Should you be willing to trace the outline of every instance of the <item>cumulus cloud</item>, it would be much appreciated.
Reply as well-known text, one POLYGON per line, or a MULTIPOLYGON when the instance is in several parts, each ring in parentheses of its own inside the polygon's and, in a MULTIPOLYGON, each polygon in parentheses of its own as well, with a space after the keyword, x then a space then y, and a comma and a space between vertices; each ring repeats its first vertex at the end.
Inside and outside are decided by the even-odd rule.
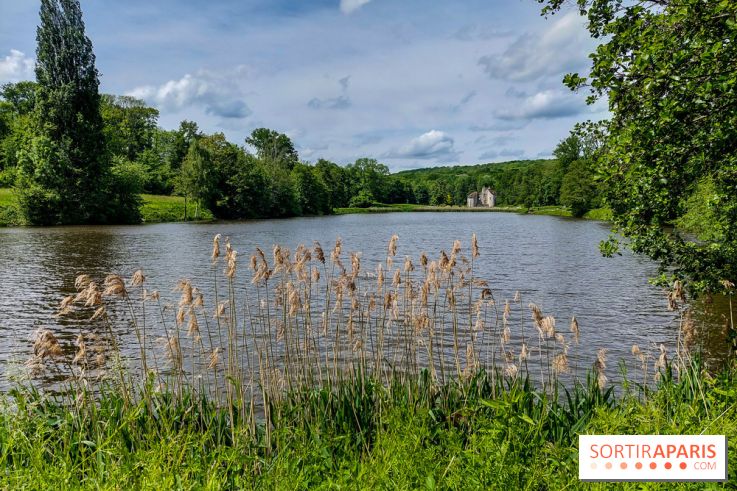
POLYGON ((0 82, 4 83, 9 82, 18 82, 24 80, 29 80, 34 78, 34 69, 35 63, 33 59, 25 56, 23 52, 14 49, 10 49, 10 54, 0 60, 0 82))
POLYGON ((408 144, 386 154, 385 157, 407 159, 455 158, 458 154, 454 147, 454 139, 442 131, 435 130, 433 129, 411 140, 408 144))
POLYGON ((349 14, 359 9, 363 6, 372 0, 340 0, 340 8, 341 12, 345 14, 349 14))
POLYGON ((513 106, 506 109, 502 109, 494 113, 496 117, 503 120, 551 119, 575 115, 592 111, 582 99, 571 92, 558 90, 543 90, 530 95, 523 93, 519 94, 513 106))
POLYGON ((561 17, 542 33, 524 33, 501 53, 481 57, 478 63, 491 78, 514 81, 525 81, 537 79, 544 76, 558 75, 585 69, 588 63, 587 53, 591 50, 591 41, 577 12, 571 11, 561 17))
POLYGON ((139 87, 131 91, 129 95, 143 99, 152 103, 163 110, 176 111, 193 106, 202 106, 207 114, 229 119, 240 119, 248 117, 251 113, 250 107, 242 99, 239 88, 226 76, 219 75, 208 71, 200 71, 194 75, 188 74, 177 80, 171 80, 159 86, 149 86, 139 87))

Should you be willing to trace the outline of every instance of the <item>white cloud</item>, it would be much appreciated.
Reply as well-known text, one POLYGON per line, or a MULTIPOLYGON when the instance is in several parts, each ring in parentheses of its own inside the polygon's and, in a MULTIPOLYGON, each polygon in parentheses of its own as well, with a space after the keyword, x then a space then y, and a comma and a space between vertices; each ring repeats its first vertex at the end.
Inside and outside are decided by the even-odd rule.
POLYGON ((139 87, 131 91, 129 95, 146 100, 167 111, 177 111, 195 105, 202 106, 207 114, 227 118, 246 118, 251 114, 251 110, 242 98, 240 91, 237 85, 233 83, 230 76, 224 76, 203 70, 194 75, 188 74, 177 80, 171 80, 159 86, 149 86, 139 87))
POLYGON ((591 51, 592 43, 587 32, 583 26, 583 21, 576 11, 572 11, 559 18, 547 29, 541 33, 524 33, 501 53, 480 57, 479 63, 491 78, 514 81, 524 81, 537 79, 544 76, 557 75, 585 69, 588 62, 587 54, 591 51))
POLYGON ((593 108, 588 107, 579 95, 565 90, 542 90, 531 95, 519 94, 513 107, 497 111, 495 115, 498 119, 510 120, 551 119, 576 115, 586 112, 592 112, 593 108))
POLYGON ((35 63, 33 59, 25 56, 23 52, 14 49, 10 49, 10 54, 0 60, 0 83, 15 82, 34 79, 34 69, 35 63))
POLYGON ((372 0, 340 0, 340 8, 341 12, 345 14, 349 14, 359 9, 364 5, 370 2, 372 0))
POLYGON ((412 158, 420 159, 441 158, 454 158, 458 155, 454 147, 454 139, 442 131, 435 130, 433 129, 413 139, 407 144, 394 151, 389 152, 386 156, 393 158, 411 159, 412 158))

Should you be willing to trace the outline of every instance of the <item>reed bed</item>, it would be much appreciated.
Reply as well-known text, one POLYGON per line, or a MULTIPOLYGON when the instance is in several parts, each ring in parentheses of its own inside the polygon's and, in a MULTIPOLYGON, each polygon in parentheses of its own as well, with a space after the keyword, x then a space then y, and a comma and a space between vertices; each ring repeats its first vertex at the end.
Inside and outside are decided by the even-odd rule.
MULTIPOLYGON (((463 390, 482 371, 493 389, 521 380, 537 386, 543 393, 556 393, 561 382, 570 387, 591 372, 600 391, 608 390, 607 349, 603 346, 588 364, 570 366, 569 357, 578 346, 581 327, 574 316, 561 328, 554 315, 546 315, 538 305, 525 302, 519 292, 509 299, 498 299, 487 281, 477 276, 473 264, 482 252, 474 233, 467 251, 458 239, 432 259, 424 251, 415 259, 398 255, 398 235, 388 241, 385 260, 365 268, 359 252, 346 253, 340 237, 327 252, 317 241, 310 248, 300 245, 294 252, 275 244, 269 256, 258 247, 245 263, 228 239, 214 236, 211 255, 212 299, 188 279, 179 279, 173 289, 179 300, 166 302, 158 290, 149 289, 144 271, 137 270, 127 280, 115 273, 99 279, 82 273, 75 280, 76 294, 62 298, 56 315, 80 324, 74 347, 62 347, 53 332, 43 328, 34 333, 34 354, 27 364, 33 374, 56 369, 75 388, 92 388, 101 381, 114 382, 126 393, 143 382, 183 400, 185 392, 231 410, 230 420, 250 421, 252 429, 261 422, 271 428, 269 407, 289 394, 313 390, 332 392, 345 383, 352 385, 370 380, 386 387, 397 385, 410 387, 422 379, 432 388, 455 385, 463 390), (123 356, 117 334, 132 329, 136 355, 123 356)), ((682 315, 673 369, 689 366, 698 338, 680 283, 676 282, 668 297, 669 306, 682 315)), ((670 364, 665 345, 631 348, 637 383, 643 395, 670 364)))
MULTIPOLYGON (((15 390, 0 417, 0 436, 4 444, 0 460, 21 476, 23 465, 49 472, 61 466, 74 483, 96 486, 114 474, 107 466, 123 461, 133 466, 145 452, 158 452, 171 468, 188 467, 175 459, 179 448, 165 445, 174 441, 209 469, 226 488, 278 482, 284 471, 291 487, 322 483, 326 477, 377 458, 395 438, 414 440, 415 447, 396 450, 429 466, 435 448, 483 454, 493 444, 496 457, 518 469, 505 477, 506 485, 518 486, 541 476, 524 476, 524 467, 551 459, 550 449, 561 453, 562 471, 571 471, 576 434, 595 428, 600 415, 662 412, 666 425, 675 425, 685 410, 693 423, 715 425, 732 434, 737 395, 733 389, 713 394, 713 386, 730 387, 733 367, 716 377, 706 373, 697 355, 698 333, 687 309, 682 288, 676 284, 668 299, 682 320, 675 353, 670 357, 663 345, 648 348, 632 347, 633 371, 622 362, 617 396, 607 374, 611 371, 605 347, 588 364, 571 363, 582 328, 575 317, 562 323, 517 293, 510 299, 497 298, 487 282, 475 275, 474 264, 482 251, 474 235, 466 251, 459 240, 435 256, 399 257, 397 235, 388 241, 386 259, 366 267, 359 253, 346 253, 340 239, 327 251, 318 243, 293 251, 275 245, 269 255, 259 248, 244 262, 227 238, 215 236, 211 256, 211 298, 188 279, 179 279, 173 290, 178 299, 170 302, 150 287, 142 270, 125 279, 117 274, 98 279, 84 274, 75 279, 76 294, 63 298, 57 314, 81 325, 73 346, 64 344, 48 329, 37 330, 28 369, 36 375, 49 370, 65 375, 65 388, 54 394, 38 392, 31 384, 15 390), (38 441, 60 455, 47 455, 33 444, 15 438, 35 423, 38 441), (122 350, 119 333, 131 330, 137 354, 122 350), (297 486, 290 472, 310 477, 297 486), (413 428, 423 436, 418 441, 404 430, 413 428)), ((453 461, 442 460, 447 469, 431 468, 406 480, 406 486, 449 484, 453 461)), ((199 467, 181 481, 207 487, 207 472, 199 467)), ((133 471, 124 478, 128 485, 147 487, 133 471)), ((386 485, 385 476, 364 485, 386 485)))

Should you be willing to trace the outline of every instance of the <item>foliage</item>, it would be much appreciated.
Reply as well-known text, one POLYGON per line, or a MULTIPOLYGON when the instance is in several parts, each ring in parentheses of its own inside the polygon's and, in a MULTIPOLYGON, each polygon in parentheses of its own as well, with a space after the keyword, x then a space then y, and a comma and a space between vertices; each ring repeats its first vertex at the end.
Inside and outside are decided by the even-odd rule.
POLYGON ((570 165, 567 172, 563 178, 560 191, 560 202, 565 206, 569 207, 574 217, 581 217, 594 206, 595 194, 596 189, 593 184, 592 175, 589 162, 582 160, 575 160, 570 165))
POLYGON ((687 198, 683 204, 683 208, 686 212, 674 222, 677 228, 694 234, 699 240, 707 242, 720 242, 724 240, 723 231, 718 225, 718 220, 714 210, 714 201, 720 199, 712 178, 706 177, 696 184, 694 192, 687 198))
POLYGON ((367 208, 372 206, 376 203, 374 196, 368 191, 364 189, 361 189, 358 194, 352 197, 349 202, 349 207, 356 208, 367 208))
MULTIPOLYGON (((644 253, 657 260, 676 278, 685 281, 693 291, 718 290, 728 283, 737 281, 737 154, 737 73, 734 69, 737 58, 737 47, 733 41, 737 29, 737 3, 725 0, 708 2, 700 0, 623 2, 619 0, 576 0, 580 12, 587 17, 589 32, 601 42, 592 55, 592 67, 589 76, 569 74, 564 81, 573 89, 589 86, 591 102, 599 98, 607 99, 612 117, 606 128, 605 146, 597 165, 608 206, 612 209, 616 228, 628 241, 634 251, 644 253), (693 222, 687 215, 697 204, 706 211, 712 231, 702 236, 706 241, 692 241, 678 229, 670 230, 668 226, 686 216, 680 223, 693 222), (702 201, 705 186, 711 186, 710 198, 702 201)), ((540 0, 545 14, 554 13, 562 7, 564 0, 540 0)))
POLYGON ((101 113, 104 124, 104 132, 108 150, 111 154, 123 157, 130 161, 135 161, 142 152, 151 149, 152 145, 153 135, 157 128, 158 110, 147 106, 144 101, 128 96, 116 96, 107 94, 102 96, 101 103, 101 113))
POLYGON ((98 89, 99 83, 91 41, 86 36, 79 2, 75 0, 42 0, 40 12, 41 22, 37 32, 36 74, 37 86, 30 125, 30 134, 24 140, 18 165, 17 185, 21 209, 30 223, 41 224, 84 223, 118 221, 136 216, 137 208, 125 208, 133 205, 135 198, 123 195, 130 189, 126 182, 116 182, 105 144, 98 89))
POLYGON ((286 135, 270 129, 264 128, 256 128, 246 140, 246 143, 256 149, 256 154, 267 166, 275 166, 283 169, 290 170, 298 161, 298 155, 290 138, 286 135))

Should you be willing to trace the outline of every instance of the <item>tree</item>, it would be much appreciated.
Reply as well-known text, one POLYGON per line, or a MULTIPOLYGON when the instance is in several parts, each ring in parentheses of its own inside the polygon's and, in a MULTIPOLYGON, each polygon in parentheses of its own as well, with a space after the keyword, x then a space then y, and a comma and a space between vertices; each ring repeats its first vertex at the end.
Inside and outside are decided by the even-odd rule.
POLYGON ((595 198, 596 189, 593 182, 589 162, 582 160, 576 160, 569 164, 569 169, 563 178, 560 190, 560 203, 570 208, 571 212, 574 217, 582 217, 585 213, 591 209, 595 198))
POLYGON ((299 163, 294 166, 291 172, 292 179, 294 183, 294 188, 299 208, 299 215, 322 215, 331 211, 328 205, 328 191, 325 185, 319 178, 312 167, 304 164, 299 163))
POLYGON ((270 129, 264 128, 258 128, 253 131, 249 137, 245 140, 247 144, 255 148, 257 157, 268 165, 273 165, 286 170, 290 171, 299 160, 298 155, 290 138, 286 135, 270 129))
POLYGON ((185 221, 187 218, 187 198, 191 198, 196 204, 195 218, 199 217, 199 207, 212 191, 216 177, 214 171, 212 160, 212 154, 205 145, 198 140, 194 140, 182 164, 182 168, 175 187, 176 192, 185 197, 185 221))
POLYGON ((374 201, 387 202, 388 180, 389 171, 387 166, 378 162, 374 159, 366 158, 360 158, 355 161, 355 163, 347 166, 346 171, 350 177, 352 185, 352 195, 358 195, 360 191, 365 191, 367 196, 370 196, 374 201))
POLYGON ((117 96, 104 94, 101 101, 101 112, 104 123, 104 131, 109 152, 113 155, 123 157, 130 161, 136 161, 141 153, 152 148, 154 135, 157 129, 157 122, 159 114, 158 110, 147 106, 144 101, 128 96, 117 96))
POLYGON ((36 93, 38 86, 35 82, 29 81, 20 81, 22 82, 4 84, 0 89, 0 98, 8 104, 8 110, 17 115, 30 115, 35 107, 36 93))
POLYGON ((0 186, 6 187, 14 184, 16 168, 18 163, 19 151, 25 146, 27 141, 32 135, 29 131, 31 124, 31 117, 35 104, 37 86, 35 82, 24 81, 16 83, 9 83, 0 87, 0 186))
POLYGON ((135 200, 118 194, 127 192, 127 186, 117 186, 106 149, 100 110, 99 82, 91 40, 86 35, 81 8, 78 0, 42 0, 40 11, 41 22, 37 32, 36 71, 37 88, 32 119, 32 134, 19 162, 18 191, 22 210, 30 223, 47 224, 108 222, 124 217, 137 218, 137 210, 119 210, 117 206, 131 207, 135 200))
MULTIPOLYGON (((615 227, 628 241, 634 251, 647 254, 663 266, 662 283, 669 283, 674 277, 685 281, 692 290, 718 290, 737 281, 737 112, 737 45, 734 41, 737 12, 737 3, 731 1, 671 0, 650 0, 628 3, 617 0, 577 0, 579 11, 587 17, 590 34, 601 41, 592 56, 592 69, 587 77, 569 73, 563 81, 574 90, 589 87, 589 102, 606 97, 611 115, 604 147, 596 163, 606 201, 612 209, 615 227), (687 214, 691 196, 704 190, 705 182, 714 193, 705 204, 709 209, 710 225, 716 232, 709 241, 695 242, 680 230, 668 230, 668 226, 687 214)), ((538 0, 545 5, 543 14, 553 14, 563 6, 565 0, 538 0)))
POLYGON ((348 206, 351 196, 350 183, 345 169, 330 161, 323 159, 319 159, 316 163, 314 169, 315 173, 325 186, 328 191, 328 208, 331 212, 335 208, 348 206))
POLYGON ((171 165, 173 169, 177 171, 180 169, 185 158, 193 141, 201 137, 202 135, 196 122, 185 120, 180 123, 179 129, 175 133, 175 137, 173 145, 174 149, 171 156, 171 165))

